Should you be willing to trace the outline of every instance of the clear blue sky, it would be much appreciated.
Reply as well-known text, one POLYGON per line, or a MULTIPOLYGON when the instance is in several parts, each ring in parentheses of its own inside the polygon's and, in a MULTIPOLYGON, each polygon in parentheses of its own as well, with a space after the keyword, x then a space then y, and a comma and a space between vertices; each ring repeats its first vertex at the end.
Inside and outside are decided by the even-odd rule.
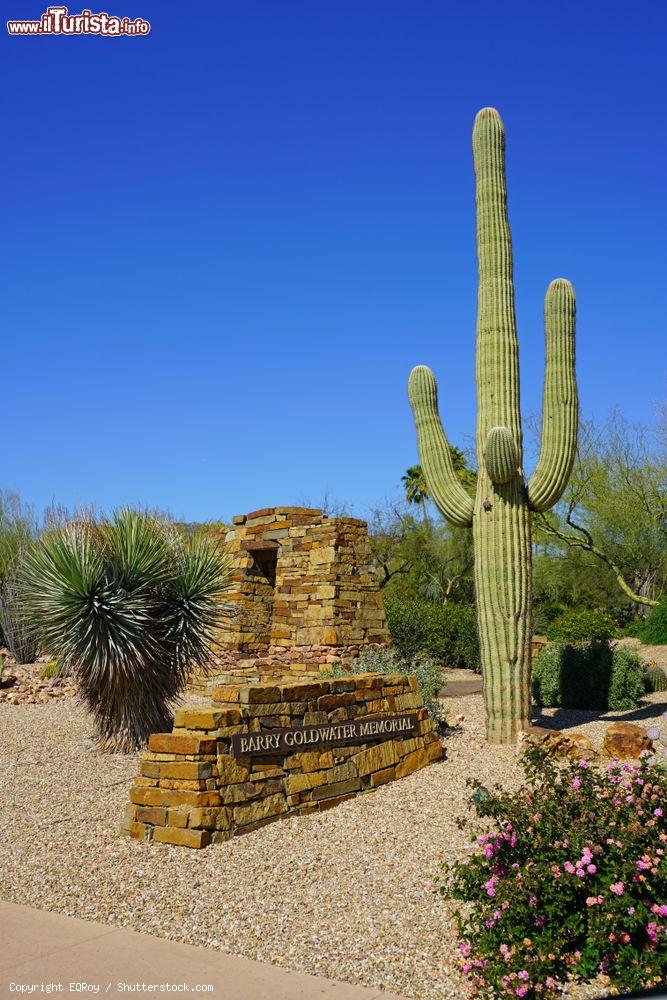
MULTIPOLYGON (((128 502, 158 507, 190 520, 216 519, 259 507, 330 495, 364 508, 397 489, 402 471, 417 458, 405 383, 414 363, 429 363, 438 375, 449 440, 467 446, 475 424, 474 355, 476 276, 471 128, 476 110, 490 103, 500 110, 507 129, 510 220, 513 232, 524 414, 539 410, 543 372, 542 300, 550 278, 569 276, 578 294, 578 374, 583 410, 602 417, 616 404, 632 419, 649 423, 665 391, 667 199, 665 106, 667 13, 655 3, 455 3, 412 0, 280 0, 179 4, 166 0, 90 0, 89 8, 151 21, 149 38, 117 39, 82 37, 3 38, 0 69, 3 100, 3 190, 0 484, 35 504, 95 502, 103 510, 128 502)), ((7 0, 3 17, 38 17, 47 4, 7 0)))

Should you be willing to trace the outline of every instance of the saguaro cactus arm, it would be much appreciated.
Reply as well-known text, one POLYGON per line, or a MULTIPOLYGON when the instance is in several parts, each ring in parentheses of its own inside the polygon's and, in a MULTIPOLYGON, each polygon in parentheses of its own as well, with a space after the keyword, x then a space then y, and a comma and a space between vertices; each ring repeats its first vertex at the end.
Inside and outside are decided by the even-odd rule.
POLYGON ((536 511, 546 511, 559 500, 568 482, 576 452, 578 424, 578 399, 575 372, 575 296, 571 284, 564 279, 556 279, 549 285, 545 300, 546 364, 543 399, 541 450, 538 464, 528 484, 529 505, 536 511))
POLYGON ((485 465, 491 481, 495 484, 504 484, 510 481, 519 468, 518 450, 512 434, 505 426, 492 427, 487 437, 485 452, 485 465))
POLYGON ((438 412, 437 383, 431 370, 424 366, 417 366, 411 372, 408 385, 408 392, 417 432, 419 455, 430 493, 441 512, 455 524, 466 527, 472 524, 473 502, 462 486, 455 473, 449 447, 438 412))

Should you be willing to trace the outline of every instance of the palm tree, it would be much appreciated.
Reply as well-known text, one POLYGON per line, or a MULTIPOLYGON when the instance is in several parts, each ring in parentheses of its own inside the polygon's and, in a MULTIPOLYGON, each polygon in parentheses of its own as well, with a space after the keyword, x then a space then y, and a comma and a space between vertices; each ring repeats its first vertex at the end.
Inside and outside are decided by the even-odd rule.
POLYGON ((41 644, 75 680, 81 697, 97 723, 99 749, 129 752, 144 744, 150 733, 170 728, 172 707, 185 687, 192 668, 207 669, 215 630, 229 614, 229 606, 224 599, 230 582, 227 556, 213 537, 200 533, 184 538, 165 518, 126 509, 116 513, 111 520, 94 521, 89 518, 66 522, 47 531, 25 557, 22 575, 23 601, 32 621, 38 623, 41 644))
POLYGON ((417 504, 421 509, 424 523, 428 525, 428 515, 426 505, 426 500, 431 498, 430 497, 421 465, 413 465, 407 469, 405 474, 401 478, 405 491, 407 502, 417 504))

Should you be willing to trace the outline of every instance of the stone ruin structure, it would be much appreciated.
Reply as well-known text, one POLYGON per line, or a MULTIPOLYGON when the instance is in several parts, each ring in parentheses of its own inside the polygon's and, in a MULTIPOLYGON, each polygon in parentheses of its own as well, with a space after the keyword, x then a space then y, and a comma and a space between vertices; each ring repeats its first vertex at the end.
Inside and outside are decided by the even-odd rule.
POLYGON ((253 831, 280 818, 321 812, 355 796, 370 792, 444 758, 437 728, 425 705, 415 675, 377 673, 355 674, 353 661, 365 647, 389 645, 390 640, 365 522, 349 517, 330 518, 314 508, 275 507, 236 517, 225 539, 232 562, 233 587, 230 596, 238 611, 220 636, 216 670, 190 686, 211 696, 208 705, 177 710, 172 732, 151 734, 121 824, 121 833, 143 841, 198 849, 253 831), (321 675, 335 661, 344 665, 344 676, 326 677, 321 675))
POLYGON ((284 676, 307 678, 318 677, 326 666, 335 663, 349 664, 365 646, 388 646, 390 639, 365 521, 349 517, 329 517, 320 510, 295 507, 273 507, 234 517, 225 540, 232 562, 233 587, 229 596, 238 612, 227 628, 219 633, 214 669, 208 678, 196 677, 190 689, 204 693, 219 683, 265 681, 284 676))

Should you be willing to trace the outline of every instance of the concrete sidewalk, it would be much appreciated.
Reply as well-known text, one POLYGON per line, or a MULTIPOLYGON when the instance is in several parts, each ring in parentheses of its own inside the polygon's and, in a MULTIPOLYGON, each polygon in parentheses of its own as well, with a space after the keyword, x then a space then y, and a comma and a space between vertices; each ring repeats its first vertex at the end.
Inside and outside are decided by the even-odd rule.
POLYGON ((224 954, 220 952, 158 938, 109 925, 102 925, 0 901, 0 998, 14 998, 46 993, 79 998, 91 996, 184 996, 192 993, 228 1000, 402 1000, 395 994, 336 982, 224 954), (172 989, 142 990, 142 985, 172 985, 172 989))

